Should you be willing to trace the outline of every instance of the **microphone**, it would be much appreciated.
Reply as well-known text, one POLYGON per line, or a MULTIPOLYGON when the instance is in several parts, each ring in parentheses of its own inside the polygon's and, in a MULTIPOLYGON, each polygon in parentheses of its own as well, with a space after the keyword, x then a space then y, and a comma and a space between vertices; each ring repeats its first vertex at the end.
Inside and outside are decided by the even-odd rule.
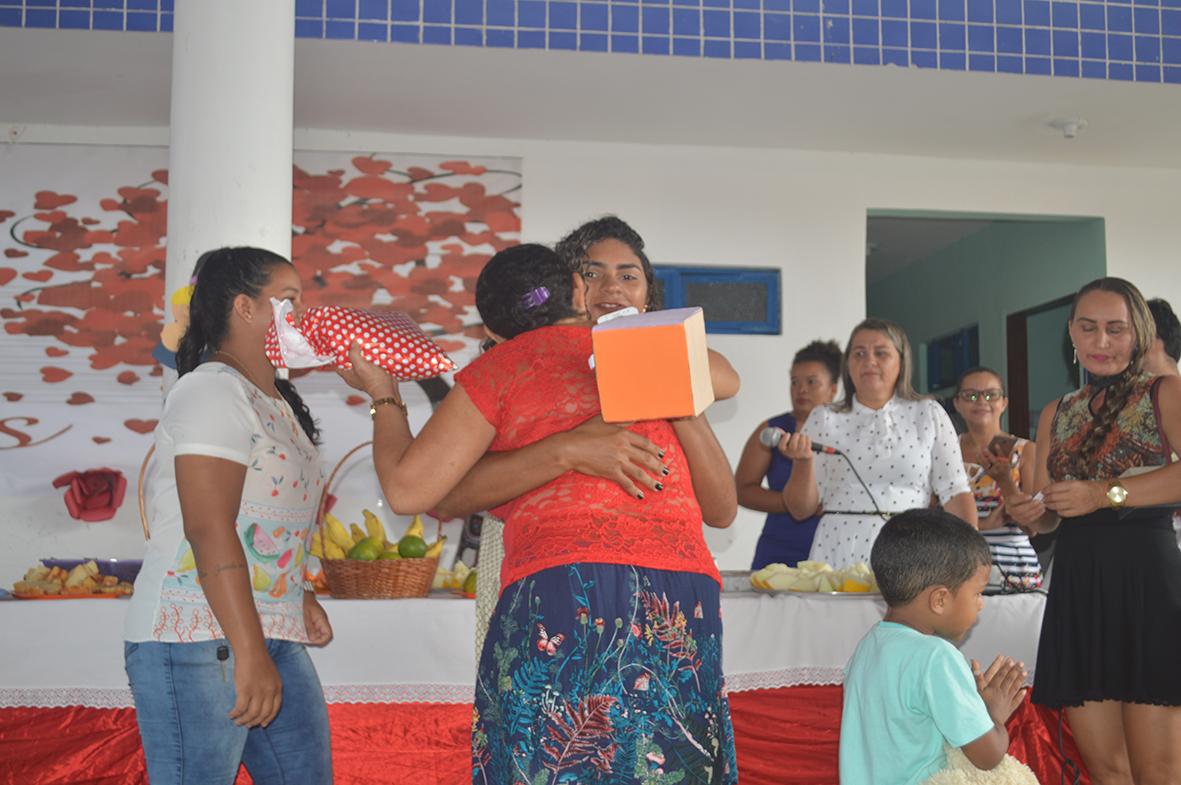
MULTIPOLYGON (((760 433, 759 440, 761 444, 771 449, 776 448, 784 436, 789 435, 786 431, 778 427, 773 426, 769 426, 760 433)), ((811 451, 819 454, 836 455, 843 455, 838 449, 813 442, 811 445, 811 451)))

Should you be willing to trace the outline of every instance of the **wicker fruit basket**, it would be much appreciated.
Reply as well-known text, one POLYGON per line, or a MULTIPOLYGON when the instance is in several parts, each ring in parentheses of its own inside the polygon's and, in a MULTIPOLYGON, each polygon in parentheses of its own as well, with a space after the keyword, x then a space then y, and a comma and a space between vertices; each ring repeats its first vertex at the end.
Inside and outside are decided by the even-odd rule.
MULTIPOLYGON (((329 590, 333 597, 343 599, 382 599, 416 597, 425 597, 429 594, 438 564, 438 559, 425 557, 389 560, 321 559, 329 590)), ((333 470, 324 486, 316 519, 322 538, 328 537, 325 527, 325 516, 328 497, 341 469, 352 456, 371 445, 371 440, 358 445, 344 455, 333 470)), ((437 523, 437 537, 441 532, 441 523, 437 523)))

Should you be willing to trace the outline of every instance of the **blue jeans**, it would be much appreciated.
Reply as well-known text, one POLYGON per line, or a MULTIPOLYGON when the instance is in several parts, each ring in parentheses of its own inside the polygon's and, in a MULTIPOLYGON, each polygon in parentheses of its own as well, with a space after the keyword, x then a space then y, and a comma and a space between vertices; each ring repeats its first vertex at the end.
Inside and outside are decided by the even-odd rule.
POLYGON ((257 785, 329 785, 333 781, 327 708, 317 675, 303 644, 267 639, 267 648, 282 680, 282 701, 279 713, 268 727, 241 728, 226 716, 235 704, 232 649, 224 662, 217 658, 218 647, 229 648, 225 639, 199 643, 125 642, 125 664, 133 696, 151 785, 232 785, 242 762, 257 785))

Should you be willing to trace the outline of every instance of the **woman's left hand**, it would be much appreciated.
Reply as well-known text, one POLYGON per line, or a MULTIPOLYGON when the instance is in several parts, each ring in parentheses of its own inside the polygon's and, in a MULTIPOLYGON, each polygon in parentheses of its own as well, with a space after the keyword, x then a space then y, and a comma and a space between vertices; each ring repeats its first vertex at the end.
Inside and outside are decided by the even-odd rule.
POLYGON ((388 372, 364 358, 360 345, 354 342, 350 348, 349 357, 353 368, 347 369, 337 369, 337 373, 349 386, 366 393, 373 399, 388 397, 397 397, 397 385, 388 372))
POLYGON ((326 612, 315 597, 314 593, 305 591, 303 606, 303 612, 305 624, 309 640, 309 645, 322 646, 330 642, 333 636, 333 632, 326 612))
POLYGON ((1077 517, 1085 515, 1107 506, 1106 487, 1104 483, 1097 481, 1081 481, 1071 480, 1052 483, 1043 489, 1043 502, 1046 508, 1052 510, 1062 517, 1077 517))

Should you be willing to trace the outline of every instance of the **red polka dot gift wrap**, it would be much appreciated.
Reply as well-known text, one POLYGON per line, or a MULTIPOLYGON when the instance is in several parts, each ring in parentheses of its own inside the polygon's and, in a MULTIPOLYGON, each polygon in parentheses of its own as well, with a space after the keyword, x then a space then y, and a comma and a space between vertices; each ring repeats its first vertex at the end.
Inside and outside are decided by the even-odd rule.
POLYGON ((316 306, 307 308, 297 325, 289 305, 284 308, 276 307, 275 319, 266 337, 266 354, 276 368, 308 367, 330 363, 341 369, 350 368, 349 349, 353 342, 359 343, 366 359, 385 369, 400 381, 424 380, 455 370, 458 366, 406 313, 397 311, 379 312, 339 306, 316 306))

